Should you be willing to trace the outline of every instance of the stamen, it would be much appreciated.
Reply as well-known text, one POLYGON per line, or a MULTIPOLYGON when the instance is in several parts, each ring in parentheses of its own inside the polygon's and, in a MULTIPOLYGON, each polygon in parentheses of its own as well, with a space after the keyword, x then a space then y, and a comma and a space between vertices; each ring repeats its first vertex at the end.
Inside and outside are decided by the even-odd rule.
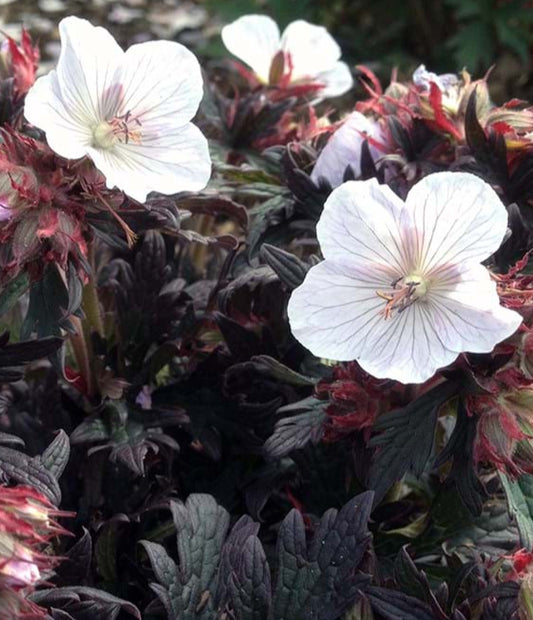
POLYGON ((137 117, 131 117, 131 111, 128 111, 123 115, 115 117, 109 121, 113 135, 117 137, 118 140, 127 144, 130 140, 137 144, 141 144, 141 133, 140 129, 131 129, 131 124, 133 123, 139 127, 143 126, 137 117))
POLYGON ((401 313, 426 293, 426 287, 424 282, 419 276, 409 276, 405 277, 401 277, 391 283, 392 293, 380 291, 376 291, 376 294, 387 302, 384 308, 380 313, 384 316, 385 320, 392 318, 394 312, 401 313))
POLYGON ((93 130, 93 142, 95 147, 106 149, 112 148, 117 142, 128 144, 130 141, 137 144, 141 144, 142 134, 140 128, 142 125, 138 117, 132 117, 130 110, 123 115, 117 116, 107 121, 100 122, 93 130))

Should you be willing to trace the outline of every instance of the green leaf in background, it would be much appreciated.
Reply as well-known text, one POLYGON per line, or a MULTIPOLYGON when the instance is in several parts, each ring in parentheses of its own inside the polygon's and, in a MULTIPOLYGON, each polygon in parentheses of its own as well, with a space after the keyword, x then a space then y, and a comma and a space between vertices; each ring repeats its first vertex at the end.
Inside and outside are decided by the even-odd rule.
POLYGON ((490 25, 483 21, 475 21, 465 25, 453 36, 449 39, 448 44, 452 49, 458 70, 464 67, 471 72, 476 72, 482 64, 486 66, 490 63, 495 53, 495 48, 494 33, 490 25))
POLYGON ((503 486, 506 495, 509 511, 516 521, 519 532, 521 546, 527 549, 533 548, 533 476, 529 474, 524 474, 513 480, 504 473, 500 473, 499 476, 503 486))
POLYGON ((0 316, 2 316, 12 309, 21 296, 29 287, 29 280, 28 276, 24 271, 7 284, 0 293, 0 316))
POLYGON ((312 21, 314 12, 313 7, 314 3, 309 0, 268 0, 264 3, 257 0, 225 0, 223 3, 218 0, 206 0, 205 5, 209 11, 218 15, 226 23, 234 20, 244 15, 254 13, 264 13, 269 15, 279 24, 281 31, 289 22, 299 19, 307 19, 312 21))

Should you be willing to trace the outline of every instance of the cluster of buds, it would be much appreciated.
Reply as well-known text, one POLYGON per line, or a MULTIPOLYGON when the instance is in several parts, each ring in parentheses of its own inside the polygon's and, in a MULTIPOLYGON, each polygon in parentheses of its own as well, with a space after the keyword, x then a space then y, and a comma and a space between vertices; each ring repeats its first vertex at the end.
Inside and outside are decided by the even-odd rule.
POLYGON ((466 70, 459 75, 452 74, 438 75, 427 71, 423 64, 414 72, 412 81, 407 83, 398 82, 394 79, 385 90, 374 74, 364 66, 360 68, 368 80, 365 86, 370 98, 358 103, 355 109, 378 118, 385 119, 395 117, 407 130, 415 119, 420 119, 437 134, 445 135, 451 143, 460 144, 465 142, 465 123, 468 105, 472 95, 476 94, 476 117, 485 130, 492 130, 504 136, 508 148, 517 148, 531 144, 531 133, 533 129, 533 110, 525 106, 525 102, 514 99, 500 106, 495 106, 490 99, 488 83, 488 76, 474 81, 466 70))
POLYGON ((0 619, 8 619, 23 617, 34 618, 45 617, 46 612, 26 598, 34 589, 36 585, 45 581, 52 573, 52 569, 61 559, 42 551, 54 536, 68 533, 51 518, 65 514, 58 511, 39 493, 27 487, 10 488, 2 486, 0 490, 0 619))
POLYGON ((40 56, 38 48, 33 45, 29 33, 23 29, 20 43, 9 37, 3 42, 0 48, 0 76, 3 85, 5 84, 12 88, 12 96, 16 102, 20 101, 34 83, 36 76, 40 56))
POLYGON ((466 403, 469 414, 478 417, 476 441, 474 447, 474 455, 477 462, 492 463, 499 469, 514 477, 524 473, 533 473, 533 424, 531 420, 531 413, 533 406, 533 332, 531 327, 533 315, 533 280, 531 276, 520 272, 526 267, 528 260, 528 255, 511 269, 508 274, 494 276, 497 282, 500 297, 505 305, 519 312, 524 319, 521 329, 508 341, 499 345, 493 353, 493 359, 499 358, 506 361, 494 372, 474 370, 474 374, 482 392, 468 396, 466 403))
POLYGON ((79 170, 72 169, 66 161, 56 156, 47 145, 12 130, 3 130, 0 151, 0 237, 4 247, 0 257, 1 280, 8 281, 25 268, 35 280, 40 276, 46 263, 53 262, 65 269, 70 258, 81 272, 87 252, 87 228, 85 221, 86 210, 82 199, 83 179, 79 170))
MULTIPOLYGON (((368 374, 355 362, 336 365, 333 369, 331 378, 325 379, 319 382, 316 387, 315 394, 317 398, 328 401, 325 411, 327 416, 324 429, 324 442, 335 442, 354 433, 362 432, 365 440, 369 438, 372 427, 377 417, 381 414, 404 405, 413 397, 413 391, 400 383, 386 379, 377 379, 368 374)), ((416 393, 420 394, 428 388, 428 383, 415 387, 416 393)))

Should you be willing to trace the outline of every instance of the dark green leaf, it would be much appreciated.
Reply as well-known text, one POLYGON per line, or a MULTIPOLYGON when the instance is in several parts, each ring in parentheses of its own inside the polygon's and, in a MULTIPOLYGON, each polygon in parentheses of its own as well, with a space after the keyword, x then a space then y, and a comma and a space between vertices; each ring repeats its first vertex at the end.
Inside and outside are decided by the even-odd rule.
MULTIPOLYGON (((310 443, 316 444, 322 439, 324 422, 326 418, 325 408, 326 402, 310 397, 290 407, 292 411, 298 406, 299 410, 304 409, 303 413, 280 419, 276 424, 272 435, 268 438, 263 447, 263 453, 267 459, 276 459, 287 455, 294 450, 300 449, 310 443)), ((278 412, 287 412, 289 408, 283 407, 278 412)))
POLYGON ((157 543, 153 543, 145 540, 141 542, 148 555, 155 576, 158 582, 165 588, 169 590, 178 583, 179 576, 178 569, 174 561, 170 557, 163 546, 157 543))
POLYGON ((105 440, 109 438, 109 432, 103 420, 98 417, 92 417, 86 419, 77 427, 73 431, 70 436, 70 441, 73 445, 91 442, 96 442, 105 440))
POLYGON ((458 402, 456 424, 447 444, 437 458, 435 465, 439 466, 451 458, 453 458, 452 466, 447 480, 455 485, 463 503, 470 513, 476 516, 481 514, 485 492, 475 470, 474 451, 474 444, 476 436, 477 417, 469 414, 462 399, 458 402))
POLYGON ((70 454, 70 444, 68 436, 63 430, 59 430, 55 438, 38 458, 44 467, 46 467, 55 478, 60 478, 68 462, 70 454))
POLYGON ((435 616, 432 612, 431 607, 416 598, 407 595, 399 591, 373 586, 369 586, 365 593, 371 604, 373 609, 380 614, 387 620, 435 620, 435 616))
POLYGON ((93 548, 91 535, 87 529, 83 527, 83 534, 67 552, 63 554, 64 559, 61 563, 55 570, 60 577, 60 583, 63 585, 72 585, 85 583, 90 573, 92 558, 92 550, 93 548))
POLYGON ((516 521, 520 537, 520 545, 528 550, 533 548, 533 476, 529 474, 524 474, 513 480, 504 473, 500 472, 499 476, 503 486, 507 500, 509 511, 516 521))
POLYGON ((116 583, 118 578, 117 563, 118 546, 119 542, 119 533, 120 521, 116 520, 112 520, 103 524, 98 531, 98 535, 95 546, 95 559, 97 572, 107 583, 116 583))
POLYGON ((0 367, 12 366, 16 366, 51 355, 57 351, 63 345, 63 338, 53 336, 40 339, 8 344, 0 348, 0 367))
POLYGON ((292 290, 302 283, 309 268, 309 266, 296 256, 278 247, 266 243, 261 246, 260 255, 263 260, 273 269, 283 283, 291 290, 292 290))
POLYGON ((137 620, 141 620, 141 615, 137 607, 131 603, 115 596, 105 591, 94 588, 81 586, 72 586, 41 590, 32 593, 30 598, 39 605, 46 607, 60 608, 67 612, 72 608, 77 612, 89 609, 93 615, 81 616, 97 620, 116 618, 121 610, 136 618, 137 620))
POLYGON ((220 592, 221 585, 225 586, 227 590, 227 603, 234 612, 236 620, 263 620, 268 618, 271 602, 271 580, 270 571, 262 545, 257 535, 258 525, 244 516, 234 527, 224 547, 218 581, 217 601, 220 608, 226 599, 220 592))
POLYGON ((256 371, 263 375, 288 385, 292 385, 298 387, 312 386, 316 383, 314 379, 305 376, 289 368, 279 361, 272 357, 267 355, 258 355, 251 358, 250 362, 256 371))
POLYGON ((432 452, 437 415, 441 406, 458 392, 458 383, 454 381, 446 381, 433 388, 403 408, 385 414, 379 417, 373 429, 376 433, 368 444, 377 448, 370 474, 369 485, 376 493, 376 502, 380 501, 393 483, 401 478, 409 471, 420 477, 432 452))
POLYGON ((349 609, 369 579, 364 575, 354 575, 371 539, 367 524, 372 505, 373 493, 367 492, 354 498, 339 511, 330 508, 323 516, 308 548, 302 515, 293 509, 283 521, 279 531, 277 544, 278 570, 273 606, 273 617, 288 620, 300 620, 304 618, 314 618, 318 620, 333 620, 349 609))
POLYGON ((25 447, 25 442, 19 437, 8 433, 0 432, 0 444, 4 444, 13 445, 21 447, 25 447))
POLYGON ((67 315, 66 311, 69 306, 69 295, 64 282, 55 265, 49 264, 45 270, 42 279, 32 284, 30 291, 30 297, 28 309, 21 331, 21 339, 28 339, 33 331, 36 331, 39 338, 53 335, 56 336, 61 334, 61 328, 68 325, 67 315))
POLYGON ((6 447, 0 447, 0 472, 8 478, 19 483, 31 486, 45 495, 54 505, 58 506, 61 500, 61 492, 57 481, 55 477, 40 461, 40 457, 32 458, 25 454, 6 447))
POLYGON ((149 555, 154 572, 159 582, 154 589, 169 613, 170 620, 211 620, 214 616, 215 605, 216 577, 223 543, 229 524, 229 515, 210 495, 194 494, 189 496, 185 503, 172 502, 171 507, 173 518, 177 533, 177 544, 179 560, 179 571, 174 579, 172 574, 174 570, 173 563, 160 546, 152 543, 143 543, 149 555))
POLYGON ((0 316, 2 316, 12 309, 18 300, 26 291, 29 287, 29 279, 27 273, 23 272, 6 284, 0 293, 0 316))

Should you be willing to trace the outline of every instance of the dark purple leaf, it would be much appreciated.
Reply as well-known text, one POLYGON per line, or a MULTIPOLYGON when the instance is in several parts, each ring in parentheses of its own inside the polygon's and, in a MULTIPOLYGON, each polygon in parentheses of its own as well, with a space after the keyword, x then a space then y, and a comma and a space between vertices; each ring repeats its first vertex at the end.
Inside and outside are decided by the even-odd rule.
MULTIPOLYGON (((268 438, 263 447, 263 453, 267 459, 276 459, 287 455, 292 451, 303 448, 308 444, 317 444, 322 438, 326 418, 325 403, 311 397, 296 404, 300 405, 299 409, 305 411, 296 415, 280 419, 275 425, 273 434, 268 438)), ((295 409, 295 404, 291 406, 280 408, 279 412, 287 412, 290 408, 295 409)))
POLYGON ((411 471, 417 476, 421 475, 431 454, 438 411, 443 404, 459 392, 458 382, 450 380, 438 385, 404 407, 380 416, 374 426, 375 434, 368 445, 378 448, 370 471, 369 486, 376 491, 376 502, 380 501, 393 483, 401 478, 407 471, 411 471))

